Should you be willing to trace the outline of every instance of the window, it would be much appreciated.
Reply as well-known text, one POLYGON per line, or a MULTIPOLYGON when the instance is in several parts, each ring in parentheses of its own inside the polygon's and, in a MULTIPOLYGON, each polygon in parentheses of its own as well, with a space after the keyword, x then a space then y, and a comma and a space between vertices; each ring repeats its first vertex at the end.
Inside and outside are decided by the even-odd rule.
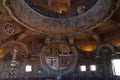
POLYGON ((31 72, 32 70, 32 66, 30 65, 26 65, 25 71, 27 72, 31 72))
POLYGON ((114 59, 112 60, 112 64, 113 74, 116 76, 120 76, 120 59, 114 59))
POLYGON ((90 70, 92 71, 96 71, 96 65, 90 65, 90 70))
POLYGON ((80 71, 84 71, 82 72, 86 71, 86 66, 85 65, 81 65, 80 67, 80 71))

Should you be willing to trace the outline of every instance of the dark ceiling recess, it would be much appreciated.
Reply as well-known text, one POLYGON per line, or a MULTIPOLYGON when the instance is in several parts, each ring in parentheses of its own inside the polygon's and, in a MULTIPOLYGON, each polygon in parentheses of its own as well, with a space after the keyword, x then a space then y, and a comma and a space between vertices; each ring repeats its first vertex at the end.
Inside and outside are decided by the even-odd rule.
POLYGON ((90 0, 92 1, 84 0, 77 0, 71 1, 73 0, 66 0, 66 2, 65 2, 62 0, 25 0, 26 3, 33 9, 37 12, 43 15, 56 18, 63 18, 76 16, 85 12, 94 6, 97 1, 98 0, 90 0))

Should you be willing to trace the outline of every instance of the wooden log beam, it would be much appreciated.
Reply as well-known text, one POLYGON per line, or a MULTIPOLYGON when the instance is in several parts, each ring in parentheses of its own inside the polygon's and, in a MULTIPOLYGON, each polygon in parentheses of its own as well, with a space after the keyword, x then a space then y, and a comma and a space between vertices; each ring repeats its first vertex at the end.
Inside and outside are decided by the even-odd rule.
POLYGON ((21 34, 16 40, 19 41, 23 39, 29 34, 32 32, 31 30, 27 30, 21 34))
POLYGON ((91 35, 93 39, 97 41, 98 42, 100 42, 100 36, 97 34, 99 33, 97 33, 93 30, 89 31, 88 30, 87 34, 91 35))
POLYGON ((70 44, 74 44, 74 39, 73 35, 69 35, 68 38, 70 44))

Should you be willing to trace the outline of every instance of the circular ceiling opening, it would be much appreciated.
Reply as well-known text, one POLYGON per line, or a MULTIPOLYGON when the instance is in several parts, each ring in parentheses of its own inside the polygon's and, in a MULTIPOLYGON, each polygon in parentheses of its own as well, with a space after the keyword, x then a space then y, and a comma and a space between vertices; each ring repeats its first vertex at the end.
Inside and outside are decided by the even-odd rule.
POLYGON ((87 11, 95 5, 95 3, 99 0, 89 0, 91 1, 85 0, 25 0, 25 1, 32 9, 41 14, 49 17, 60 18, 64 18, 71 17, 75 16, 80 15, 87 11))

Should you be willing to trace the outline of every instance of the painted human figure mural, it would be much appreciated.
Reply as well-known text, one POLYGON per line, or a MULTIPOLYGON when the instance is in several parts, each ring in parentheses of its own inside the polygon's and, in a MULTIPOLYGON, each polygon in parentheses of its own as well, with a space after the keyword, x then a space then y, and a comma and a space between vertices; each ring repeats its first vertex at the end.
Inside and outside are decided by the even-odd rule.
POLYGON ((12 55, 12 60, 16 61, 16 57, 17 53, 18 52, 17 47, 15 47, 12 53, 13 57, 12 55))
POLYGON ((17 61, 17 55, 18 51, 16 46, 13 51, 12 53, 11 51, 12 55, 12 60, 10 65, 13 66, 19 65, 19 63, 17 61))

